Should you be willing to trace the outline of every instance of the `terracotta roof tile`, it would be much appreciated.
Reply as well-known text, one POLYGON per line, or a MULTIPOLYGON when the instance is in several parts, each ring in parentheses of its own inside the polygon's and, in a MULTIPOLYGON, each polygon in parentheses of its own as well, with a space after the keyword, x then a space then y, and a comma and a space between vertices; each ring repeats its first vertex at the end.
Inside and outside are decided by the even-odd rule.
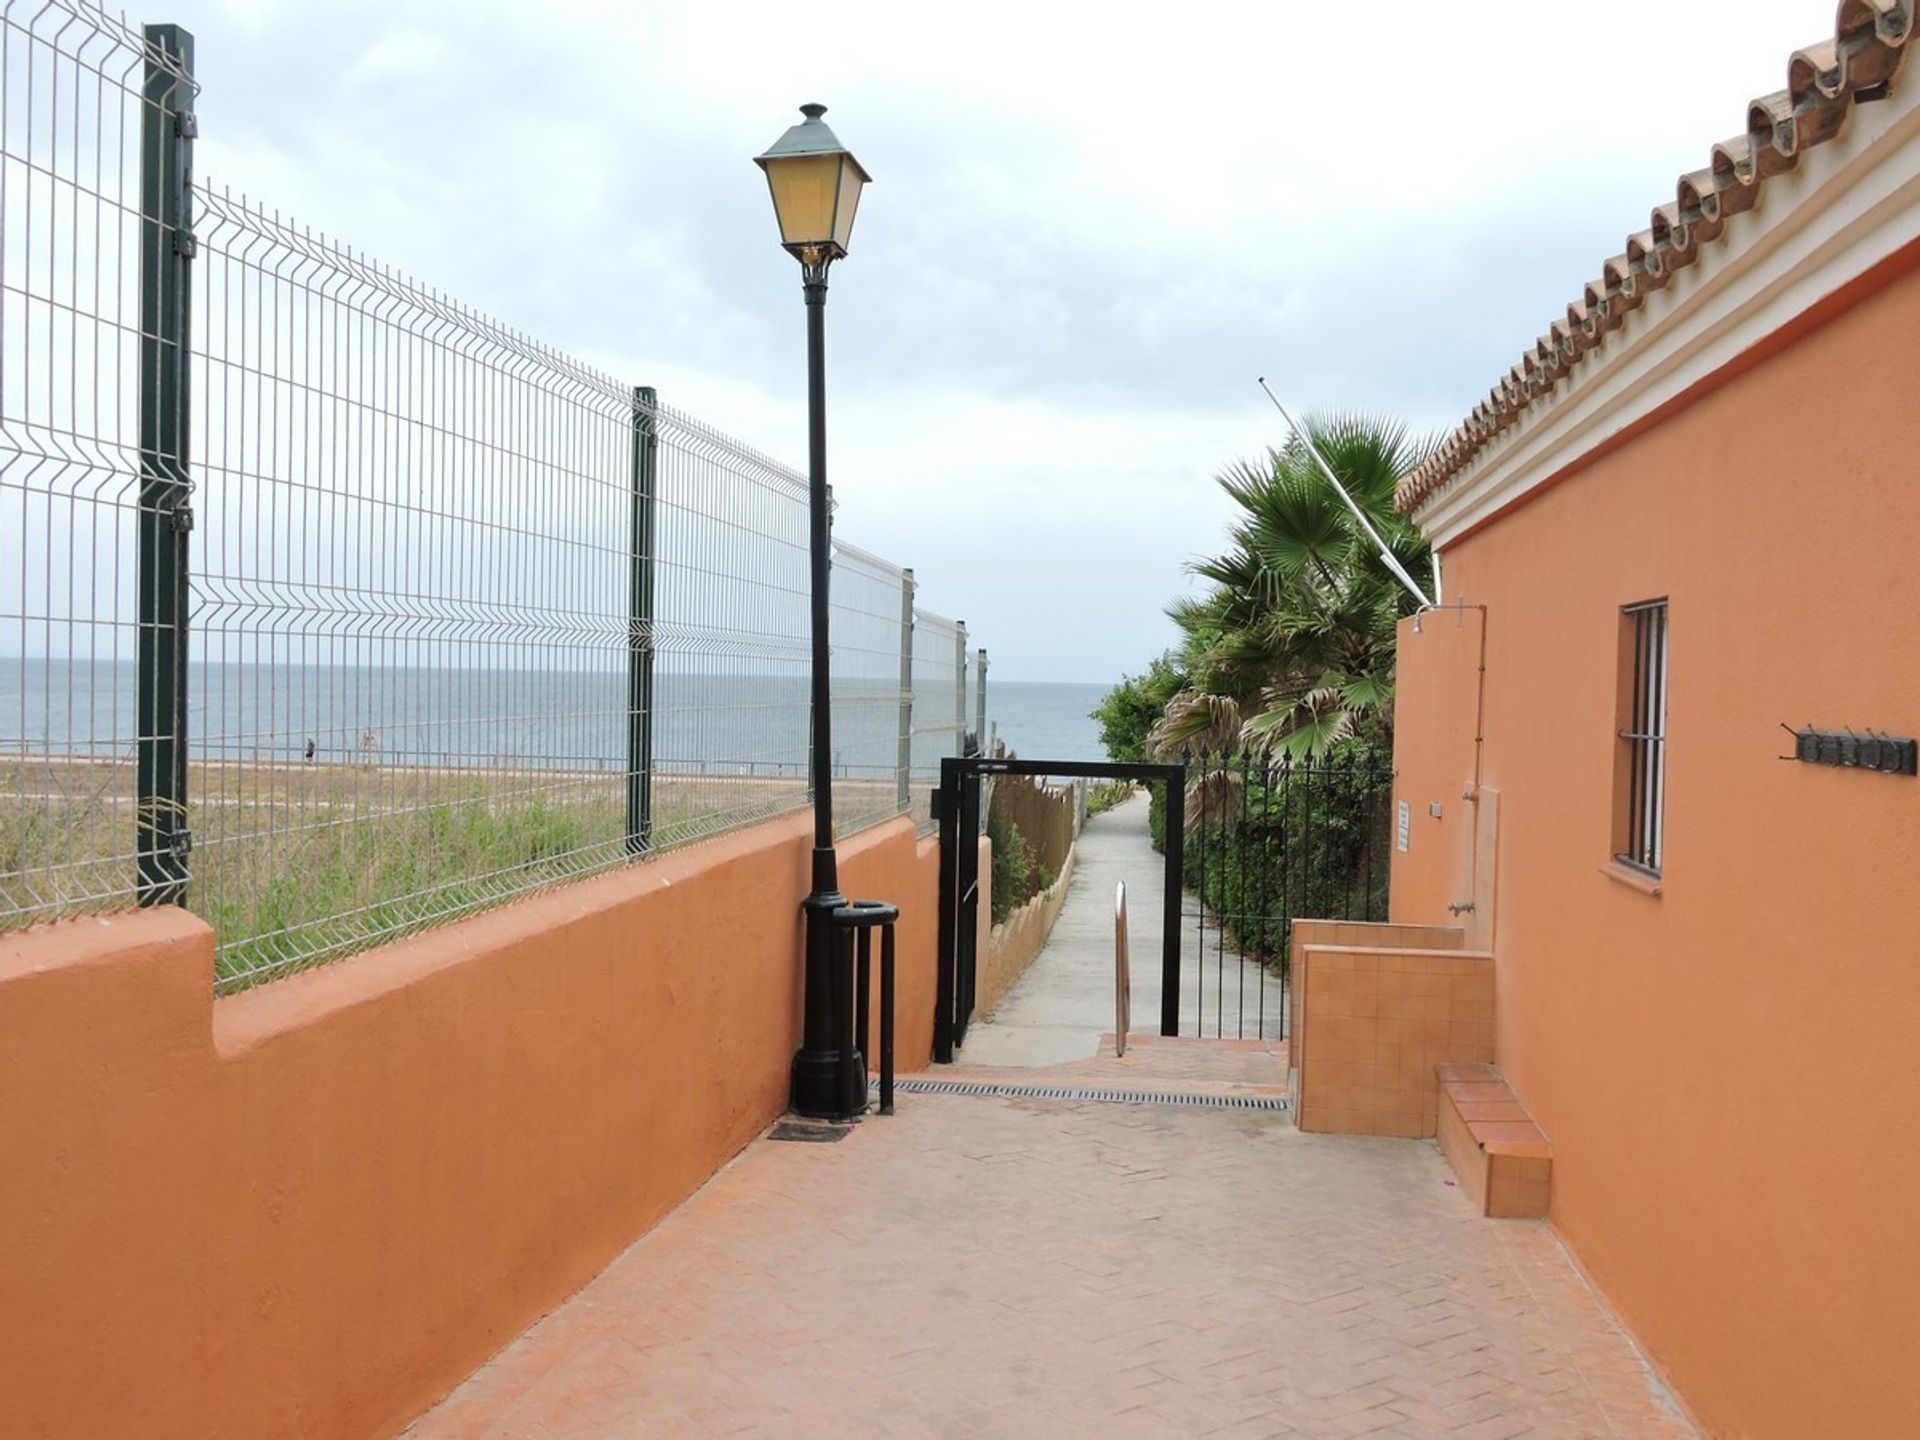
POLYGON ((1795 50, 1788 62, 1786 87, 1750 102, 1745 133, 1713 145, 1708 164, 1679 178, 1675 199, 1654 208, 1649 228, 1627 238, 1624 252, 1605 261, 1600 273, 1494 389, 1401 485, 1396 499, 1405 512, 1418 508, 1472 462, 1486 442, 1515 423, 1532 404, 1549 395, 1627 315, 1720 237, 1727 219, 1752 208, 1767 180, 1796 166, 1800 155, 1836 136, 1861 93, 1892 81, 1907 52, 1919 0, 1840 0, 1833 36, 1795 50))

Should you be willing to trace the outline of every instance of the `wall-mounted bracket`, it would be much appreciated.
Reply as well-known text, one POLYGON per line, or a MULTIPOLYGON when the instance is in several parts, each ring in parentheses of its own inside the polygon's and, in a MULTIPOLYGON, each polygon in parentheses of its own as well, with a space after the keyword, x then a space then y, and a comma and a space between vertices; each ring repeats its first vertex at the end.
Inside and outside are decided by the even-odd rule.
POLYGON ((1914 776, 1920 759, 1920 743, 1913 738, 1896 736, 1879 731, 1825 730, 1808 725, 1797 730, 1783 722, 1781 727, 1795 738, 1794 752, 1780 759, 1843 768, 1855 768, 1895 775, 1914 776))

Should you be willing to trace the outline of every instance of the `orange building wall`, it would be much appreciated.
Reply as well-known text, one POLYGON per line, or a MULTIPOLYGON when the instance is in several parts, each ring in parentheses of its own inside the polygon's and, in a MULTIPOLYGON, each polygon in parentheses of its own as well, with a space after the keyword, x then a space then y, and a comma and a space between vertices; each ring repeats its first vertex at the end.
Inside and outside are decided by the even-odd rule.
MULTIPOLYGON (((1484 783, 1499 795, 1495 937, 1497 1063, 1553 1143, 1552 1219, 1595 1280, 1713 1433, 1787 1439, 1920 1434, 1920 1371, 1909 1354, 1920 1325, 1920 1148, 1910 1142, 1920 1103, 1920 781, 1784 762, 1782 722, 1920 733, 1920 372, 1920 276, 1908 267, 1880 289, 1444 552, 1448 600, 1487 606, 1484 783), (1603 875, 1610 840, 1620 606, 1670 596, 1671 656, 1665 876, 1657 896, 1603 875)), ((1466 895, 1478 642, 1475 612, 1447 611, 1402 624, 1396 791, 1411 807, 1410 849, 1394 856, 1394 920, 1446 923, 1445 902, 1466 895)))
MULTIPOLYGON (((176 909, 74 921, 0 939, 0 1435, 11 1437, 344 1437, 391 1434, 597 1271, 703 1181, 783 1108, 799 1020, 800 902, 808 887, 808 820, 799 815, 534 897, 327 968, 217 1001, 212 998, 213 937, 201 921, 176 909)), ((931 1040, 937 851, 900 819, 841 846, 844 889, 901 903, 898 1010, 901 1069, 925 1065, 931 1040)))

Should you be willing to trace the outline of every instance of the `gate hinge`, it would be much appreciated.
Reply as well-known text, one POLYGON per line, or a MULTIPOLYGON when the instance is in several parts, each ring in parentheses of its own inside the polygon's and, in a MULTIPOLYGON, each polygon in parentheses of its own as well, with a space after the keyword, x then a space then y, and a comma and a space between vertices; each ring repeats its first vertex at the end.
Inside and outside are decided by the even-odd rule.
POLYGON ((190 259, 194 258, 197 252, 197 242, 193 232, 186 228, 177 228, 173 231, 172 248, 174 254, 190 259))
POLYGON ((194 514, 192 508, 187 505, 181 505, 171 511, 171 522, 173 530, 177 533, 190 533, 194 527, 194 514))
POLYGON ((197 113, 190 109, 182 109, 174 112, 174 132, 180 138, 190 140, 198 137, 197 113))
POLYGON ((186 856, 190 854, 192 849, 192 835, 190 829, 183 827, 173 833, 173 853, 178 856, 186 856))

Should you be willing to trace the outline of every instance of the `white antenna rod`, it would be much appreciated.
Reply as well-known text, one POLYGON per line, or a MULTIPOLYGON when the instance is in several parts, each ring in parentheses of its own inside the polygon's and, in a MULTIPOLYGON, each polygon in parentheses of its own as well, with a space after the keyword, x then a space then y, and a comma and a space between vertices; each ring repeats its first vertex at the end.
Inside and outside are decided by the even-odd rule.
POLYGON ((1424 608, 1433 608, 1434 604, 1392 553, 1361 509, 1343 486, 1309 434, 1293 420, 1261 376, 1257 382, 1294 433, 1303 441, 1322 472, 1375 544, 1385 565, 1424 608))

